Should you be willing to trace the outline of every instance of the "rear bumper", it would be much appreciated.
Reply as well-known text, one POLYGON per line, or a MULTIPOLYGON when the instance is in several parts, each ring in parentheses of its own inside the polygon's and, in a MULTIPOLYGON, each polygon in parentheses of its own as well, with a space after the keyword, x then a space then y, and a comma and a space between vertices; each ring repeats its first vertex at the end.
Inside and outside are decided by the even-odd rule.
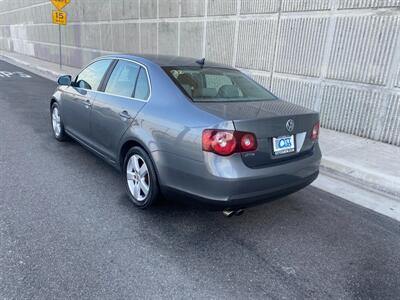
POLYGON ((264 202, 290 194, 303 188, 315 180, 318 176, 321 157, 320 149, 316 144, 312 154, 292 161, 257 169, 250 168, 245 165, 239 155, 234 155, 228 158, 204 152, 204 162, 198 162, 183 158, 171 157, 172 154, 160 155, 155 159, 160 178, 161 188, 164 193, 182 197, 189 201, 198 201, 206 204, 223 207, 244 207, 264 202), (172 166, 169 162, 173 162, 172 166))
POLYGON ((244 208, 272 201, 300 190, 312 183, 318 177, 319 171, 308 177, 289 184, 279 186, 275 189, 265 190, 253 193, 234 195, 225 200, 211 198, 211 196, 204 196, 183 191, 168 187, 164 187, 163 193, 174 199, 188 202, 195 201, 199 204, 203 204, 207 206, 236 209, 234 208, 244 208))

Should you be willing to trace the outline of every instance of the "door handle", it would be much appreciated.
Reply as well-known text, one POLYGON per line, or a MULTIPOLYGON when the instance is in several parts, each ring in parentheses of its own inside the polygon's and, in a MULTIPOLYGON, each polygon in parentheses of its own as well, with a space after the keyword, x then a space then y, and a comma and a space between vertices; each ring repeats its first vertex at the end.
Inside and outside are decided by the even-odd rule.
POLYGON ((84 104, 86 108, 90 108, 92 105, 90 101, 90 100, 87 99, 83 101, 84 104))
POLYGON ((127 119, 131 119, 131 115, 125 110, 121 112, 120 111, 119 116, 122 118, 127 119))

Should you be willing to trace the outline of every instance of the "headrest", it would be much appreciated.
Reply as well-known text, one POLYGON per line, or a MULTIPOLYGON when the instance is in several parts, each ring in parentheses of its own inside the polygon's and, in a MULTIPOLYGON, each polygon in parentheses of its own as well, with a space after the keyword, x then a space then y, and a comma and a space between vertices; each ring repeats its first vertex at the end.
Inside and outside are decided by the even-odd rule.
POLYGON ((236 98, 240 96, 240 94, 239 90, 236 86, 230 85, 223 85, 219 90, 217 95, 223 98, 236 98))

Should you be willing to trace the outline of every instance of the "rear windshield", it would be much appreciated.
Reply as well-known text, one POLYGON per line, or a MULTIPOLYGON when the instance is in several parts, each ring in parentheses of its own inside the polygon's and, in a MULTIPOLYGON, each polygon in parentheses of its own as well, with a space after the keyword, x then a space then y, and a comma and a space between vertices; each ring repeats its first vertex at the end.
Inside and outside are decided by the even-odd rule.
POLYGON ((238 101, 247 101, 270 100, 276 99, 276 97, 260 85, 239 71, 231 69, 204 67, 163 67, 167 73, 183 92, 189 96, 193 101, 200 102, 215 102, 238 101))

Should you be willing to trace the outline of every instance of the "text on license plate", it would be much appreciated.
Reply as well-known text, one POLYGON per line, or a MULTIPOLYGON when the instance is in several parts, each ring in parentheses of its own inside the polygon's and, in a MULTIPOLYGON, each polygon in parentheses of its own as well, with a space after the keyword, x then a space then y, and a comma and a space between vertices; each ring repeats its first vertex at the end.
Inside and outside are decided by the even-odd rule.
POLYGON ((282 136, 274 138, 272 138, 274 155, 278 155, 293 152, 295 151, 295 148, 294 135, 290 135, 292 136, 282 136))

